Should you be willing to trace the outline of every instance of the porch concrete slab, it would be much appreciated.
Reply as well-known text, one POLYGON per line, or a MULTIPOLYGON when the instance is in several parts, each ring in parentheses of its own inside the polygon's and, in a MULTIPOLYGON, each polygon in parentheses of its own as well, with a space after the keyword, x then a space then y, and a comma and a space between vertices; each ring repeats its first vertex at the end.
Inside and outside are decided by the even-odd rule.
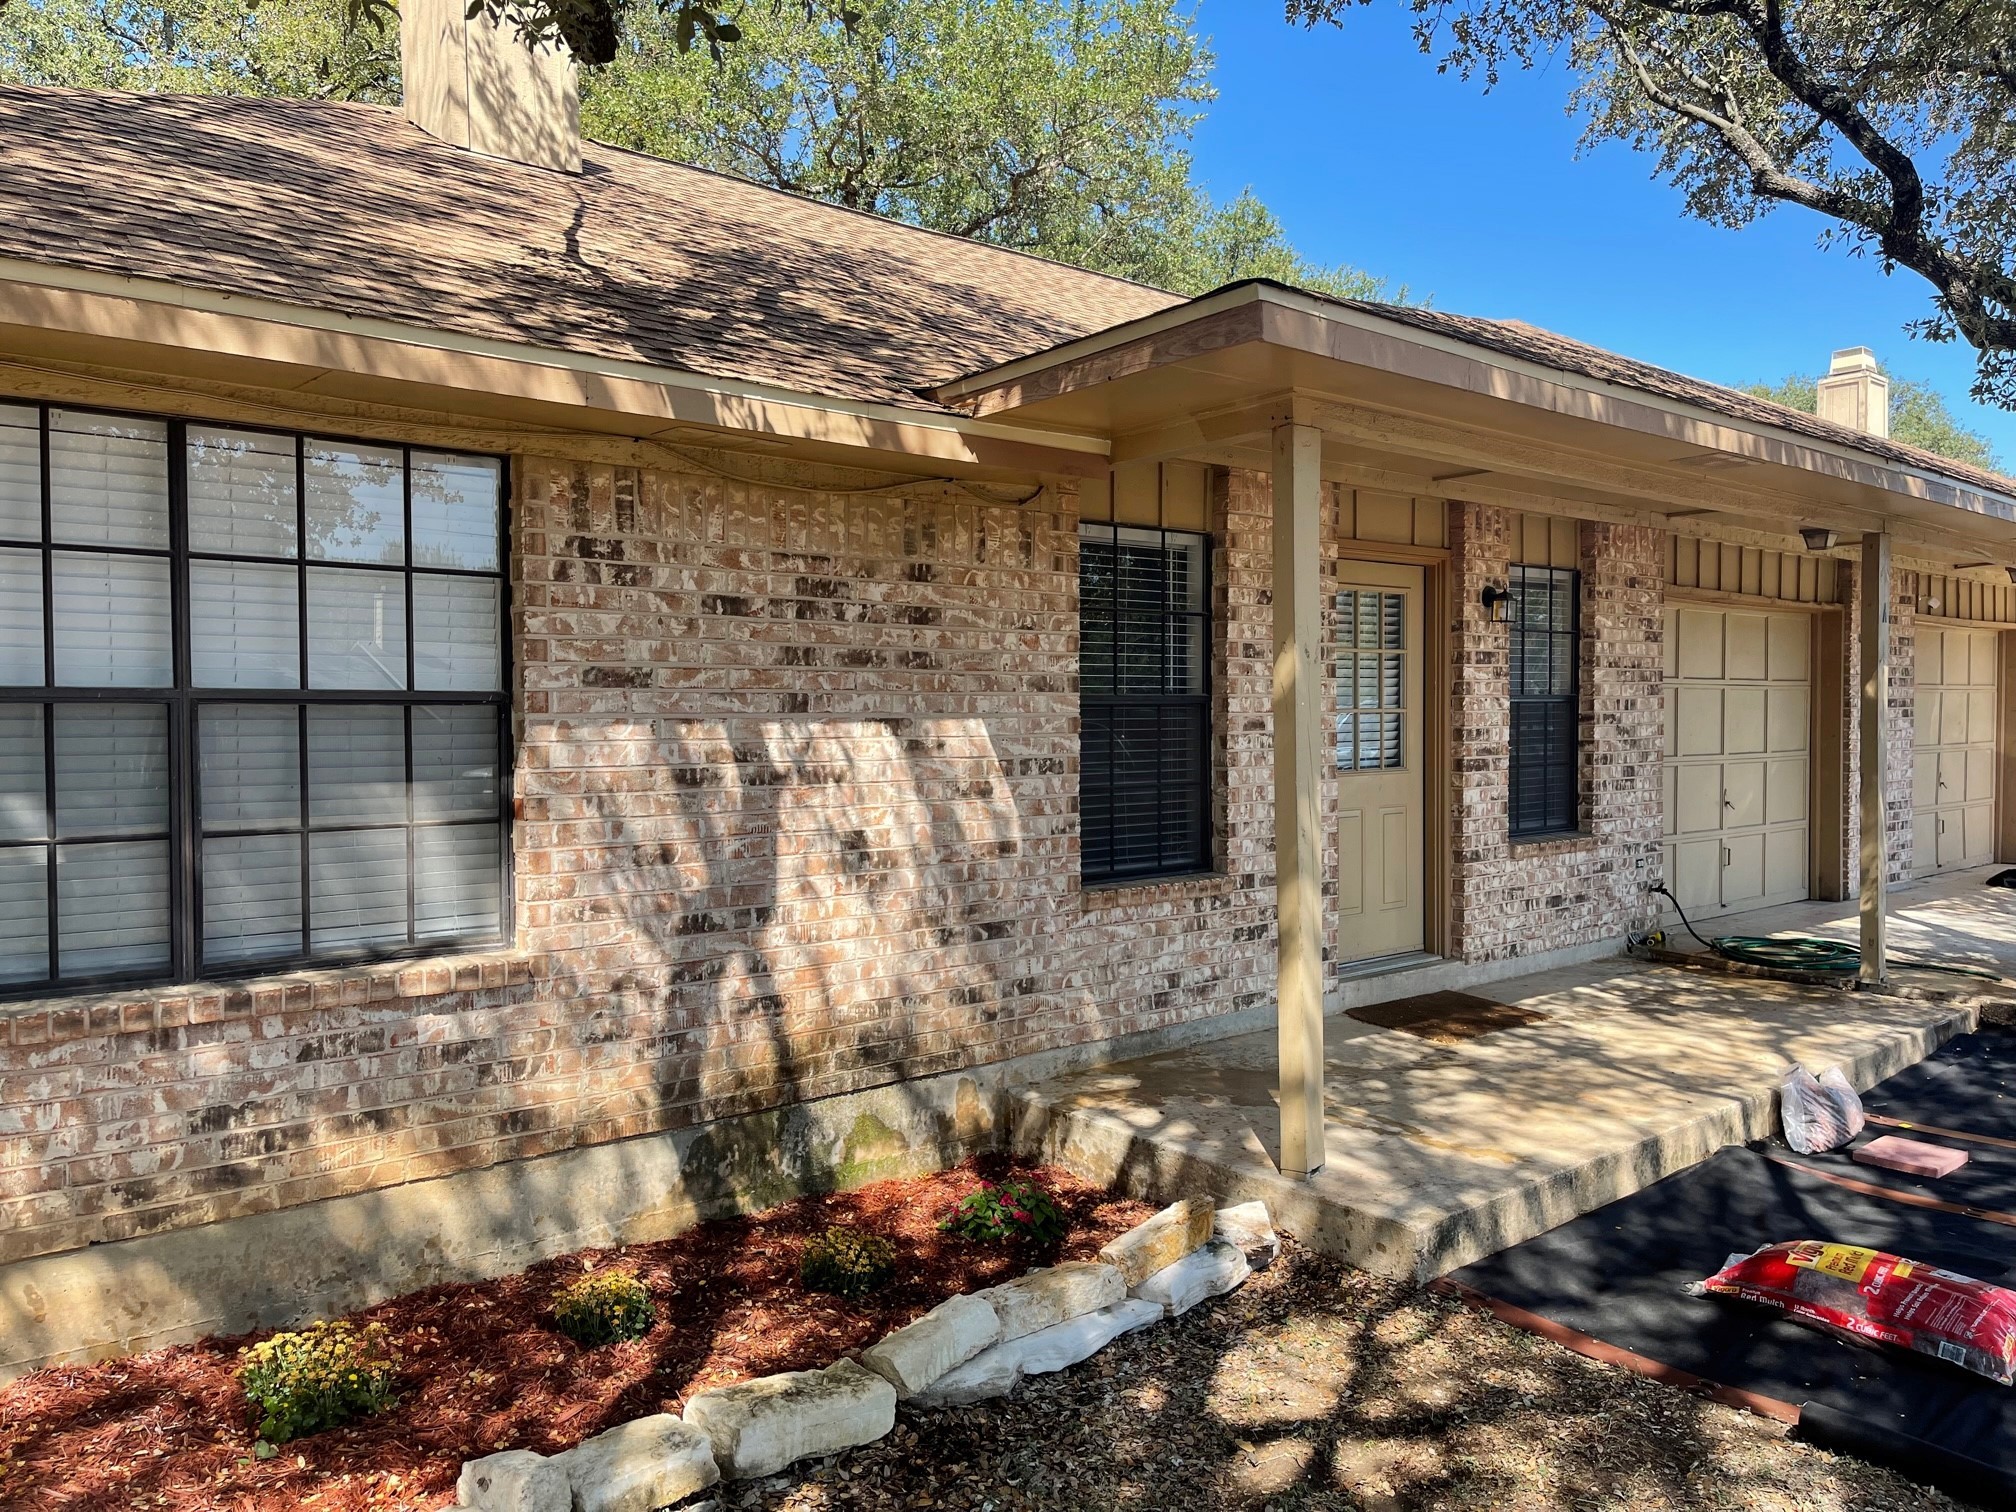
MULTIPOLYGON (((1305 1183, 1277 1171, 1276 1037, 1264 1031, 1077 1072, 1019 1090, 1011 1121, 1017 1146, 1133 1193, 1164 1198, 1206 1192, 1225 1204, 1258 1199, 1302 1242, 1383 1275, 1426 1280, 1525 1239, 1775 1127, 1775 1085, 1793 1060, 1817 1071, 1837 1063, 1859 1088, 1903 1069, 1976 1022, 1976 1003, 1860 995, 1610 958, 1490 984, 1478 994, 1523 1011, 1496 1019, 1519 1021, 1458 1043, 1436 1043, 1415 1032, 1372 1027, 1342 1015, 1326 1020, 1326 1163, 1305 1183)), ((1995 893, 1990 910, 2016 943, 2016 894, 1995 893)))

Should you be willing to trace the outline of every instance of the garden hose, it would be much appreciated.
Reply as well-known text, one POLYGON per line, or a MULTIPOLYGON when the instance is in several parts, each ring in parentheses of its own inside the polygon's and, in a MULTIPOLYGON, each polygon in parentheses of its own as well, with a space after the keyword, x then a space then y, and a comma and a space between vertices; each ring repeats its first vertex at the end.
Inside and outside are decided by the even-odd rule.
MULTIPOLYGON (((1707 950, 1733 962, 1774 969, 1824 975, 1853 976, 1859 972, 1861 961, 1859 946, 1817 937, 1767 937, 1732 935, 1706 939, 1693 926, 1675 896, 1663 885, 1654 885, 1648 891, 1668 898, 1689 934, 1707 950)), ((1892 966, 1973 977, 1993 982, 2001 981, 1999 974, 1980 968, 1941 964, 1891 957, 1892 966)))

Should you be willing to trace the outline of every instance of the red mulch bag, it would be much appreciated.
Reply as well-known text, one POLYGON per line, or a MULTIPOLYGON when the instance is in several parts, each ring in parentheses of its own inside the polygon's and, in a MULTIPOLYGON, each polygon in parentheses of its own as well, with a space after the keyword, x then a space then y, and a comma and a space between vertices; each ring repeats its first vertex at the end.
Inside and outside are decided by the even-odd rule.
POLYGON ((1874 1340, 1936 1357, 2006 1385, 2016 1385, 2016 1292, 1873 1249, 1810 1240, 1769 1245, 1746 1257, 1733 1256, 1719 1273, 1687 1289, 1695 1295, 1728 1295, 1779 1308, 1795 1317, 1857 1339, 1874 1340))

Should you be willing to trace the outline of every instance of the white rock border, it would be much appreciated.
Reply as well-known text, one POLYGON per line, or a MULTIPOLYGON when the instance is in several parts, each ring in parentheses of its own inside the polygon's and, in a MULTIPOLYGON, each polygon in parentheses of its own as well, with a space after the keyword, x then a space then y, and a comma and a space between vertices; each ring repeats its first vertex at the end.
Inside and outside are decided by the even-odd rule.
POLYGON ((718 1478, 741 1479, 774 1473, 793 1462, 875 1441, 892 1430, 897 1398, 925 1408, 968 1404, 1008 1394, 1027 1376, 1065 1369, 1090 1357, 1114 1339, 1237 1288, 1250 1276, 1249 1257, 1263 1267, 1279 1247, 1262 1202, 1215 1212, 1210 1199, 1187 1199, 1165 1209, 1102 1249, 1139 1269, 1142 1256, 1177 1257, 1134 1281, 1103 1259, 1044 1268, 997 1287, 951 1299, 863 1352, 861 1363, 845 1358, 825 1370, 766 1377, 697 1396, 678 1420, 662 1414, 621 1425, 556 1456, 513 1450, 464 1463, 454 1508, 483 1512, 629 1512, 635 1498, 685 1486, 678 1496, 694 1494, 718 1478))

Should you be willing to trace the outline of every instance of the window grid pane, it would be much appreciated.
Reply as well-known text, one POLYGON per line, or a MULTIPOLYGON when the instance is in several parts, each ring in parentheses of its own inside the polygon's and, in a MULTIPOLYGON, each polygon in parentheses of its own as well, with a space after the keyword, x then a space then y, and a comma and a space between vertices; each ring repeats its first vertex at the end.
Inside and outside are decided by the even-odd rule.
POLYGON ((1198 871, 1210 865, 1209 537, 1183 532, 1085 523, 1080 538, 1080 792, 1081 876, 1087 882, 1198 871))
POLYGON ((1508 655, 1511 704, 1508 827, 1514 837, 1574 831, 1580 821, 1579 778, 1579 573, 1569 569, 1515 565, 1510 574, 1513 609, 1508 655))
POLYGON ((0 989, 13 995, 69 986, 177 980, 501 939, 508 909, 500 460, 45 406, 0 405, 0 685, 19 701, 0 701, 0 989), (79 693, 136 689, 114 701, 79 693), (178 804, 171 776, 194 790, 178 804))

